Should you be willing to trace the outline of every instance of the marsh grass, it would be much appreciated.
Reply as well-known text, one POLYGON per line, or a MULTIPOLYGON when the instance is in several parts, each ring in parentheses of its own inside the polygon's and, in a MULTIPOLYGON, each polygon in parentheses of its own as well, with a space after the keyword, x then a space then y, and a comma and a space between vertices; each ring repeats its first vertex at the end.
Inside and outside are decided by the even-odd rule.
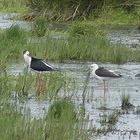
POLYGON ((119 64, 124 63, 130 61, 139 61, 140 59, 139 55, 139 51, 135 51, 131 50, 130 49, 120 45, 114 45, 112 44, 107 40, 106 33, 97 26, 96 26, 91 23, 92 22, 88 23, 82 22, 84 23, 76 23, 76 25, 72 25, 67 31, 69 35, 68 39, 56 39, 50 36, 44 36, 44 41, 43 41, 39 43, 35 43, 27 41, 31 36, 31 34, 30 33, 19 28, 17 25, 5 30, 0 32, 0 66, 1 64, 3 68, 5 64, 5 62, 19 60, 23 60, 23 58, 22 53, 25 49, 30 51, 33 56, 42 58, 52 60, 63 62, 67 60, 81 60, 86 61, 107 62, 115 63, 119 64))
MULTIPOLYGON (((51 99, 54 103, 51 105, 46 117, 42 119, 33 119, 28 108, 24 108, 24 113, 21 106, 15 102, 18 100, 24 101, 24 97, 31 93, 33 94, 37 87, 36 76, 33 74, 25 70, 24 72, 18 75, 14 76, 15 75, 10 75, 6 72, 0 73, 0 89, 1 93, 0 95, 1 99, 0 106, 0 127, 1 125, 0 133, 1 137, 5 140, 9 140, 10 138, 15 139, 21 139, 25 140, 30 139, 38 140, 47 139, 54 140, 63 139, 61 140, 70 139, 68 140, 82 139, 89 140, 91 136, 89 135, 87 127, 84 118, 84 114, 79 112, 76 108, 75 104, 71 100, 71 95, 63 99, 58 95, 59 90, 63 87, 64 93, 68 95, 71 90, 73 90, 73 86, 68 82, 73 82, 70 77, 64 76, 61 72, 51 73, 46 73, 45 77, 46 85, 47 86, 45 92, 47 99, 51 99), (14 103, 11 104, 11 98, 10 98, 13 93, 18 94, 14 103)), ((75 88, 77 86, 74 84, 75 88)))
POLYGON ((49 100, 56 99, 59 97, 59 94, 58 94, 61 89, 64 88, 65 80, 68 78, 64 77, 64 75, 59 72, 55 72, 53 73, 46 74, 44 75, 45 85, 45 90, 46 96, 49 100))
POLYGON ((0 33, 0 59, 1 57, 0 65, 7 65, 9 61, 14 61, 20 58, 22 53, 23 48, 27 43, 27 36, 26 32, 22 30, 22 29, 18 27, 20 26, 14 25, 16 26, 11 26, 11 27, 5 30, 1 30, 0 33))
POLYGON ((82 117, 76 110, 75 106, 70 99, 65 99, 67 98, 59 100, 55 102, 54 103, 54 104, 50 106, 46 120, 46 128, 45 126, 46 134, 46 139, 53 140, 57 140, 59 139, 64 140, 68 139, 69 140, 84 139, 88 140, 89 138, 89 136, 87 132, 87 128, 85 128, 79 123, 82 123, 82 117))
POLYGON ((28 8, 27 6, 26 8, 26 2, 23 0, 1 0, 0 5, 0 7, 1 11, 6 12, 17 12, 20 13, 18 12, 23 13, 27 12, 28 8))
POLYGON ((38 18, 37 16, 33 24, 32 29, 33 35, 40 37, 44 36, 46 33, 48 29, 48 22, 45 16, 44 18, 43 16, 41 17, 40 15, 38 18))
POLYGON ((20 96, 17 96, 18 100, 24 100, 24 97, 31 93, 34 93, 34 90, 36 90, 36 78, 34 74, 30 73, 25 70, 24 72, 18 75, 14 76, 15 75, 10 75, 6 72, 0 73, 0 89, 1 93, 0 95, 1 99, 0 104, 0 127, 1 125, 0 133, 1 137, 5 140, 9 140, 10 138, 15 139, 21 139, 25 140, 30 139, 41 140, 46 138, 51 140, 66 139, 72 140, 79 139, 84 139, 88 140, 90 136, 89 135, 87 129, 84 124, 84 122, 81 126, 82 121, 84 121, 84 115, 78 113, 78 111, 75 106, 75 105, 71 100, 71 98, 66 98, 61 100, 60 97, 58 99, 58 92, 61 87, 65 88, 66 92, 70 92, 71 87, 68 83, 70 79, 69 77, 67 81, 67 77, 60 73, 47 73, 45 76, 45 80, 47 81, 46 85, 48 85, 47 90, 46 88, 45 94, 51 94, 45 96, 52 99, 53 103, 48 112, 47 117, 40 119, 36 119, 32 117, 28 108, 24 108, 24 113, 22 107, 20 109, 20 105, 15 102, 17 101, 11 103, 11 96, 14 92, 20 96))
POLYGON ((12 42, 17 41, 23 41, 23 43, 26 42, 26 38, 25 40, 26 36, 25 38, 26 35, 24 30, 22 29, 17 25, 12 25, 11 27, 6 29, 5 32, 5 38, 6 38, 10 41, 14 41, 12 42))
POLYGON ((14 90, 15 94, 17 94, 19 96, 28 96, 28 94, 33 92, 33 93, 37 91, 33 91, 37 89, 33 87, 36 87, 37 83, 36 85, 36 76, 32 75, 33 74, 23 75, 19 74, 16 79, 15 84, 14 90))
POLYGON ((139 106, 137 107, 136 108, 136 114, 140 114, 140 106, 139 106))
MULTIPOLYGON (((45 138, 51 140, 56 140, 60 139, 64 140, 68 139, 69 140, 83 139, 86 140, 90 139, 86 123, 84 117, 85 108, 82 109, 83 113, 80 114, 76 109, 74 104, 71 101, 71 99, 58 101, 56 101, 62 97, 58 94, 61 89, 64 94, 74 93, 77 87, 73 79, 65 76, 61 73, 49 73, 45 74, 44 78, 45 82, 45 98, 49 99, 55 103, 50 107, 47 118, 38 120, 32 119, 29 111, 26 117, 17 110, 16 106, 11 106, 7 103, 9 98, 14 92, 20 96, 28 96, 30 93, 33 94, 37 91, 37 84, 36 75, 30 73, 26 74, 24 72, 16 76, 12 75, 8 75, 6 71, 8 65, 14 61, 23 61, 22 51, 26 48, 31 52, 33 56, 43 58, 55 60, 59 61, 72 60, 76 60, 97 61, 104 62, 123 63, 129 60, 140 60, 138 52, 131 53, 129 49, 119 45, 112 45, 107 41, 105 33, 98 28, 94 27, 91 25, 84 25, 87 23, 82 23, 82 25, 78 23, 78 25, 70 27, 75 29, 69 29, 69 38, 66 40, 59 40, 51 38, 47 38, 46 41, 39 44, 31 43, 27 43, 27 40, 30 36, 29 32, 25 32, 17 26, 13 26, 9 29, 0 32, 0 69, 3 73, 0 73, 0 94, 1 98, 0 107, 0 126, 2 126, 0 130, 0 136, 2 136, 4 140, 8 140, 12 137, 14 139, 34 139, 41 140, 45 138), (74 84, 69 84, 72 80, 74 84)), ((118 114, 114 113, 106 117, 103 121, 110 126, 114 126, 116 123, 118 118, 118 114)), ((88 74, 85 83, 83 93, 83 104, 84 104, 87 85, 88 83, 88 74)))
POLYGON ((104 11, 100 12, 100 14, 99 18, 94 19, 96 18, 93 16, 92 16, 89 18, 95 20, 96 24, 103 26, 116 27, 121 27, 125 25, 137 25, 138 18, 138 14, 136 14, 140 12, 140 8, 136 8, 136 11, 130 12, 130 13, 125 10, 122 9, 124 8, 116 8, 109 7, 102 9, 104 11))
POLYGON ((107 126, 107 129, 112 129, 113 125, 114 127, 117 122, 120 115, 120 112, 116 111, 108 114, 106 114, 106 113, 101 116, 100 121, 101 125, 106 126, 107 126))
POLYGON ((2 98, 1 102, 5 100, 6 101, 2 103, 4 104, 0 104, 0 127, 1 125, 0 134, 2 139, 4 140, 15 139, 19 139, 26 140, 31 139, 42 140, 43 138, 43 121, 40 119, 38 120, 31 118, 29 110, 27 113, 26 111, 26 116, 28 113, 28 118, 20 112, 20 109, 17 109, 16 105, 12 105, 6 102, 8 101, 2 98))
POLYGON ((121 108, 124 110, 130 109, 134 108, 134 105, 130 103, 130 95, 128 95, 122 94, 121 99, 121 108))
POLYGON ((91 33, 94 37, 96 41, 96 38, 104 39, 104 38, 106 35, 104 31, 100 29, 100 26, 94 24, 93 22, 89 21, 77 21, 79 22, 74 22, 69 26, 68 30, 70 34, 70 37, 77 37, 91 35, 91 33))

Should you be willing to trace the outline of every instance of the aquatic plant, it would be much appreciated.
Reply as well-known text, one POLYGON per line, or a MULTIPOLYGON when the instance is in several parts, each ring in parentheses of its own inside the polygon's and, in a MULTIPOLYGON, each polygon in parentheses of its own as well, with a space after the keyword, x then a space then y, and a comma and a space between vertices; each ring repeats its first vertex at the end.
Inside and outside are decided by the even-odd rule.
POLYGON ((108 114, 104 113, 104 114, 100 116, 100 121, 101 125, 107 125, 107 129, 111 129, 109 128, 113 129, 112 128, 117 122, 120 115, 120 112, 119 111, 115 111, 113 112, 108 114))
MULTIPOLYGON (((68 28, 67 33, 69 37, 65 39, 57 39, 50 35, 47 37, 39 40, 39 44, 38 42, 38 38, 34 38, 34 42, 29 40, 33 39, 32 38, 31 35, 28 31, 24 31, 17 26, 13 26, 10 28, 3 31, 0 31, 0 55, 1 61, 0 59, 0 64, 3 68, 8 62, 9 61, 18 61, 23 60, 23 58, 22 54, 23 50, 27 49, 35 56, 46 59, 58 61, 63 62, 67 60, 81 60, 86 61, 107 62, 115 63, 119 64, 124 63, 130 61, 139 61, 140 59, 139 55, 139 51, 135 51, 131 50, 130 49, 120 45, 116 45, 112 44, 107 40, 106 33, 97 26, 91 23, 93 22, 87 23, 83 22, 81 23, 79 22, 74 25, 74 24, 68 28)), ((55 30, 54 32, 53 30, 53 36, 54 34, 55 30)))
POLYGON ((26 31, 22 30, 24 29, 19 28, 19 26, 15 25, 16 26, 11 26, 11 27, 5 30, 0 31, 0 59, 1 57, 0 65, 6 65, 9 61, 11 61, 9 62, 14 61, 20 58, 22 53, 21 53, 25 44, 27 44, 27 36, 26 31))
POLYGON ((123 21, 125 20, 120 18, 124 17, 128 22, 132 13, 136 18, 136 11, 139 11, 139 7, 137 6, 139 3, 137 0, 132 2, 126 1, 121 1, 113 0, 115 1, 107 0, 103 0, 99 1, 95 0, 82 0, 73 1, 75 0, 68 1, 64 0, 58 1, 59 0, 54 0, 50 2, 49 0, 41 0, 43 1, 35 0, 27 0, 27 2, 29 6, 32 11, 36 11, 40 14, 46 15, 50 20, 61 21, 65 21, 79 19, 88 19, 89 17, 93 19, 94 20, 101 17, 104 21, 101 22, 104 23, 107 19, 111 18, 109 19, 114 22, 113 20, 116 15, 120 21, 124 20, 123 21), (113 13, 113 15, 111 11, 112 11, 117 11, 119 8, 120 12, 113 13), (111 9, 111 10, 110 12, 109 10, 111 9))
POLYGON ((1 7, 1 11, 8 12, 13 12, 16 13, 14 12, 20 13, 18 12, 23 13, 27 12, 28 9, 26 5, 27 4, 25 0, 1 0, 0 7, 1 7))
POLYGON ((71 37, 75 37, 73 38, 80 36, 78 37, 83 36, 87 36, 93 34, 91 35, 95 37, 93 38, 97 38, 104 39, 106 35, 104 31, 100 29, 100 28, 97 24, 96 26, 93 22, 87 21, 89 22, 85 21, 81 21, 77 22, 74 22, 70 25, 68 29, 70 36, 71 37))
POLYGON ((137 106, 136 109, 136 114, 140 114, 140 106, 137 106))
POLYGON ((38 17, 36 17, 34 22, 32 28, 33 35, 35 35, 39 37, 40 37, 44 36, 48 28, 48 22, 46 18, 47 17, 40 16, 38 17))
POLYGON ((67 98, 65 99, 60 99, 60 102, 59 100, 54 102, 50 108, 48 112, 47 119, 54 119, 58 120, 65 116, 69 121, 70 118, 70 120, 72 119, 76 121, 76 112, 74 104, 68 99, 67 98), (66 116, 67 114, 67 118, 66 116))
POLYGON ((5 98, 1 98, 0 107, 0 127, 1 125, 0 134, 2 139, 4 140, 8 140, 12 138, 13 139, 20 139, 25 140, 29 139, 40 140, 44 138, 42 134, 43 132, 43 121, 40 119, 33 119, 30 114, 30 111, 25 109, 27 111, 23 112, 26 114, 22 114, 22 108, 18 107, 17 106, 17 105, 13 103, 13 104, 8 103, 7 101, 9 97, 8 98, 4 97, 5 98))
POLYGON ((33 87, 36 87, 36 83, 35 80, 36 82, 36 77, 30 73, 29 72, 27 76, 27 74, 22 74, 24 75, 20 74, 16 77, 15 81, 12 82, 15 82, 14 91, 16 95, 21 96, 29 96, 27 95, 31 92, 36 93, 36 88, 33 87))
MULTIPOLYGON (((75 106, 71 101, 70 99, 62 99, 57 101, 56 101, 50 106, 46 120, 45 128, 46 132, 46 139, 55 140, 61 139, 62 140, 67 140, 65 139, 73 140, 77 139, 86 138, 86 140, 90 139, 89 138, 88 134, 85 128, 78 123, 79 120, 80 122, 80 118, 81 118, 76 110, 75 106)), ((80 123, 82 123, 81 121, 80 123)))
POLYGON ((13 41, 18 41, 21 40, 19 41, 23 40, 21 41, 26 42, 26 35, 24 30, 22 29, 17 25, 12 25, 11 27, 6 29, 5 32, 5 36, 8 40, 12 42, 13 41))
POLYGON ((61 89, 66 87, 63 86, 65 86, 65 82, 67 78, 68 77, 64 77, 64 75, 60 72, 53 72, 55 73, 50 72, 50 73, 44 75, 45 85, 45 94, 46 92, 45 96, 50 100, 58 98, 59 94, 58 94, 61 89))
POLYGON ((121 108, 126 110, 134 107, 130 102, 130 95, 128 95, 122 94, 121 99, 121 108))

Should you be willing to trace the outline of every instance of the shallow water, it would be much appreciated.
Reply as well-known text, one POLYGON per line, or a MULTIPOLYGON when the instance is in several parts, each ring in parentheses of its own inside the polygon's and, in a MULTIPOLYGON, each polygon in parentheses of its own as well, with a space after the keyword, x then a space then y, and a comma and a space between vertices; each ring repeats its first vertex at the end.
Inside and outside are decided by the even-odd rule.
POLYGON ((108 39, 111 43, 116 44, 121 44, 127 46, 125 47, 136 48, 140 45, 140 30, 138 30, 135 26, 135 28, 132 26, 128 27, 127 27, 119 29, 113 29, 107 30, 108 34, 108 39))
POLYGON ((16 13, 0 13, 0 29, 5 29, 9 28, 13 25, 17 25, 22 28, 24 29, 28 29, 26 30, 30 29, 30 24, 32 23, 25 21, 17 20, 13 20, 14 16, 15 17, 19 15, 16 13))
MULTIPOLYGON (((108 81, 108 90, 106 93, 106 100, 104 101, 102 97, 104 93, 103 90, 103 84, 100 80, 93 79, 91 74, 88 82, 88 86, 85 98, 85 102, 86 116, 89 120, 88 127, 91 128, 95 127, 100 128, 101 126, 99 122, 99 116, 104 113, 109 113, 119 109, 120 111, 121 101, 121 95, 124 94, 130 95, 131 99, 131 103, 136 106, 140 106, 140 79, 135 77, 136 74, 140 73, 140 63, 128 63, 123 65, 105 64, 100 64, 100 65, 115 71, 119 72, 123 77, 119 79, 111 80, 108 81), (104 102, 109 110, 101 110, 99 109, 104 102)), ((97 138, 99 140, 126 140, 130 139, 135 140, 140 140, 139 132, 140 134, 140 115, 136 115, 132 111, 127 114, 121 115, 115 127, 118 131, 107 133, 107 135, 102 135, 97 138), (137 135, 131 134, 126 131, 132 131, 132 130, 137 132, 137 135)), ((84 84, 87 76, 87 70, 90 66, 91 63, 75 62, 69 62, 71 63, 59 64, 53 63, 53 65, 60 68, 68 75, 74 78, 77 82, 79 86, 79 91, 74 94, 72 98, 73 102, 77 105, 77 107, 81 106, 83 101, 82 92, 84 88, 84 84)), ((140 32, 137 29, 131 28, 127 29, 108 30, 108 38, 111 43, 118 44, 122 44, 128 47, 132 47, 134 48, 140 45, 140 32)), ((25 108, 29 108, 31 112, 32 117, 38 118, 42 118, 46 113, 48 109, 51 104, 48 100, 38 100, 35 96, 23 102, 19 102, 18 98, 12 98, 12 100, 16 101, 18 105, 23 108, 23 113, 25 108)), ((29 27, 29 23, 22 21, 15 21, 10 19, 16 14, 6 14, 0 13, 0 28, 3 29, 11 27, 11 25, 16 24, 20 26, 25 28, 25 29, 29 27)), ((8 69, 8 73, 16 76, 20 73, 23 73, 24 65, 22 64, 13 63, 8 69)), ((63 92, 61 90, 59 95, 63 96, 63 92)))
MULTIPOLYGON (((92 75, 90 75, 87 92, 86 95, 85 102, 86 116, 87 116, 89 120, 88 127, 91 128, 96 126, 96 128, 100 128, 101 126, 99 122, 99 116, 104 113, 110 113, 114 111, 115 110, 120 110, 121 102, 121 95, 123 94, 130 95, 131 99, 131 103, 136 106, 140 106, 140 79, 136 78, 135 75, 140 72, 140 71, 139 67, 140 63, 128 63, 126 64, 121 65, 107 64, 100 64, 100 66, 103 66, 111 70, 114 70, 122 74, 123 77, 119 79, 111 80, 108 81, 108 90, 106 93, 106 98, 105 102, 103 98, 104 91, 103 93, 103 84, 100 80, 93 79, 92 75), (105 103, 108 110, 101 110, 99 109, 103 103, 105 103)), ((113 133, 111 132, 106 135, 101 135, 98 140, 128 140, 130 136, 130 133, 126 131, 136 131, 138 135, 131 134, 131 139, 133 140, 137 140, 139 139, 140 127, 140 116, 133 113, 133 111, 126 114, 120 116, 115 128, 120 131, 119 132, 117 131, 113 133)), ((84 87, 84 83, 86 79, 87 74, 86 70, 89 68, 91 63, 86 63, 72 62, 68 64, 57 64, 53 63, 53 65, 62 69, 66 74, 71 76, 71 77, 75 78, 79 86, 79 90, 73 95, 72 99, 78 107, 82 104, 83 100, 82 93, 84 87)), ((52 102, 46 101, 42 101, 35 98, 32 98, 19 105, 30 109, 32 117, 34 117, 38 118, 43 117, 46 113, 51 103, 52 102)), ((14 70, 12 66, 8 69, 11 74, 17 75, 23 71, 24 65, 20 65, 15 68, 14 70)), ((63 96, 63 95, 62 91, 60 91, 59 95, 63 96)))

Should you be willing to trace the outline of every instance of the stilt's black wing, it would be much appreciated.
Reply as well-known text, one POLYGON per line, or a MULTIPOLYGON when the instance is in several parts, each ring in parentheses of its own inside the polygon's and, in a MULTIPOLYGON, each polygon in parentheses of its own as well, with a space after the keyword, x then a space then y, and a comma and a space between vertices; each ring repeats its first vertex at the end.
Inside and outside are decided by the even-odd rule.
POLYGON ((95 74, 101 77, 110 77, 114 78, 121 77, 121 76, 114 73, 102 67, 99 67, 95 72, 95 74))
POLYGON ((30 67, 34 70, 37 71, 55 71, 56 69, 55 68, 44 61, 42 59, 32 58, 31 65, 30 67))

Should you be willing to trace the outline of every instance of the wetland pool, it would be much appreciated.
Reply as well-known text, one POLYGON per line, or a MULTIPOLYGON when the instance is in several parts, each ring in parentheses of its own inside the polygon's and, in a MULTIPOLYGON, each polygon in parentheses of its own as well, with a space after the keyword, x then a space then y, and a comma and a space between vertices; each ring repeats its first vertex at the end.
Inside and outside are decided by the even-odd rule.
MULTIPOLYGON (((85 115, 88 120, 87 127, 91 129, 95 127, 100 129, 101 125, 100 122, 100 118, 99 116, 103 115, 105 113, 110 113, 116 110, 121 110, 121 98, 122 94, 130 95, 130 99, 132 104, 137 107, 138 106, 140 106, 140 79, 135 77, 136 73, 140 73, 139 65, 140 65, 139 63, 129 63, 121 65, 111 64, 99 64, 99 65, 118 72, 122 75, 122 78, 113 80, 113 79, 108 81, 108 90, 106 93, 106 100, 104 101, 103 96, 104 92, 103 91, 103 84, 102 82, 98 80, 93 78, 91 74, 90 75, 89 80, 87 86, 87 90, 85 94, 85 109, 86 115, 85 115), (101 109, 102 104, 105 102, 105 103, 107 110, 101 109)), ((110 132, 105 135, 101 135, 96 139, 103 140, 126 140, 130 139, 134 140, 138 140, 140 135, 139 136, 140 130, 140 115, 136 113, 135 115, 134 110, 123 114, 119 117, 117 124, 115 126, 115 130, 114 132, 110 132)), ((61 63, 59 64, 55 63, 51 64, 62 69, 66 75, 70 77, 75 79, 75 80, 78 84, 78 89, 76 93, 72 95, 72 101, 76 104, 77 108, 82 105, 83 101, 83 95, 82 97, 84 86, 84 85, 87 75, 87 71, 86 73, 87 68, 89 68, 92 63, 90 62, 84 63, 86 62, 71 62, 67 63, 61 63)), ((29 108, 31 112, 32 117, 41 118, 48 113, 47 112, 47 111, 52 102, 51 102, 47 100, 38 100, 36 97, 32 96, 31 98, 21 103, 17 102, 18 106, 22 106, 23 110, 25 109, 23 108, 29 108)), ((9 74, 16 75, 17 75, 22 72, 24 68, 24 64, 12 64, 14 65, 9 67, 9 74)), ((59 90, 59 94, 63 97, 63 91, 59 90)), ((64 96, 68 96, 70 95, 66 95, 64 96)), ((18 101, 17 98, 16 101, 18 101)))
MULTIPOLYGON (((85 118, 87 118, 87 128, 93 129, 94 128, 101 128, 100 120, 100 116, 106 113, 111 113, 117 110, 121 110, 121 98, 122 94, 130 95, 131 102, 135 107, 140 106, 140 78, 135 77, 135 75, 140 73, 140 63, 128 63, 121 65, 109 64, 103 64, 99 63, 99 65, 118 72, 124 77, 114 80, 108 80, 108 90, 106 93, 106 101, 102 98, 104 93, 103 90, 103 84, 100 80, 94 79, 91 74, 87 84, 87 88, 85 94, 85 114, 86 112, 85 118), (100 109, 103 103, 106 105, 107 110, 100 109)), ((122 114, 119 118, 115 126, 115 130, 104 135, 104 134, 99 135, 96 139, 99 140, 129 140, 127 139, 136 140, 140 140, 140 115, 134 113, 135 109, 126 113, 122 114)), ((72 97, 72 101, 76 104, 77 108, 82 105, 83 101, 83 89, 85 88, 84 84, 86 80, 87 76, 87 72, 85 71, 89 68, 92 63, 90 62, 83 62, 71 61, 68 63, 53 63, 53 65, 62 69, 67 76, 74 78, 78 85, 78 89, 76 93, 72 97)), ((128 47, 136 47, 140 45, 140 33, 137 29, 133 28, 127 29, 117 29, 108 31, 108 39, 111 43, 118 44, 122 44, 128 47)), ((11 97, 11 100, 17 103, 17 106, 23 107, 23 110, 28 107, 31 112, 31 116, 37 118, 41 118, 47 114, 48 109, 52 102, 45 100, 38 100, 35 96, 31 96, 30 98, 21 102, 18 99, 18 97, 11 97)), ((0 28, 5 29, 10 27, 14 24, 18 24, 21 27, 30 28, 30 23, 23 21, 19 21, 11 20, 12 17, 16 15, 10 14, 0 13, 0 28)), ((23 73, 24 66, 23 63, 17 64, 19 63, 14 63, 8 67, 8 73, 16 76, 23 73)), ((59 93, 63 98, 64 93, 60 89, 59 93)), ((68 94, 64 96, 69 96, 68 94)))

